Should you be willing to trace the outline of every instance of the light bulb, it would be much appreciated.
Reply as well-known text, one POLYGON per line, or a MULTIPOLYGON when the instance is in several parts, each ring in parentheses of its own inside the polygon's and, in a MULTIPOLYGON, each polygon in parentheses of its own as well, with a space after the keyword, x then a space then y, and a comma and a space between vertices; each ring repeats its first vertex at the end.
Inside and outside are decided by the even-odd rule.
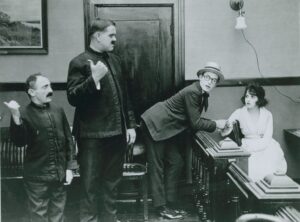
POLYGON ((235 29, 239 30, 244 29, 248 28, 247 27, 245 20, 245 18, 241 13, 236 19, 236 24, 235 29))

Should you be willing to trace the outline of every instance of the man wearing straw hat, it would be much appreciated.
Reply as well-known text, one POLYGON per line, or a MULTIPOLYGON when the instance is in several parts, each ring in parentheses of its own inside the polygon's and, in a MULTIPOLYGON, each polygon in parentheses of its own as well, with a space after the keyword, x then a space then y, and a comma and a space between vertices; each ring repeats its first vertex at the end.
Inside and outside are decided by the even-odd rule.
POLYGON ((204 68, 199 70, 197 73, 199 80, 183 89, 168 99, 157 103, 142 114, 142 129, 147 150, 147 155, 149 166, 150 181, 152 192, 153 204, 160 216, 170 219, 179 219, 183 217, 183 213, 174 208, 174 204, 176 200, 177 188, 178 180, 183 166, 183 162, 178 145, 176 142, 176 136, 188 128, 194 131, 202 130, 210 132, 224 128, 226 120, 212 120, 201 118, 202 110, 207 111, 209 92, 215 88, 217 84, 224 79, 220 66, 214 62, 207 62, 204 68))

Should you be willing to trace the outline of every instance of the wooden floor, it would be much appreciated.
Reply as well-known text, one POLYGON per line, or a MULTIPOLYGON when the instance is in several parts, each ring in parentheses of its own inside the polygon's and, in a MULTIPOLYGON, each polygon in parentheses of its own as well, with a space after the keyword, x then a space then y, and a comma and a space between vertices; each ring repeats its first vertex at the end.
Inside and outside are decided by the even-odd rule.
MULTIPOLYGON (((122 222, 139 222, 143 221, 143 216, 141 207, 139 212, 135 212, 134 207, 133 205, 129 205, 125 206, 123 203, 119 208, 119 217, 122 222), (124 205, 124 207, 121 206, 124 205)), ((171 220, 174 221, 197 222, 198 218, 194 209, 191 204, 184 201, 183 205, 185 210, 187 211, 187 215, 182 219, 178 220, 171 220)), ((157 215, 152 206, 149 211, 149 222, 170 222, 170 220, 166 219, 163 218, 157 215)))
MULTIPOLYGON (((26 211, 26 198, 21 181, 11 181, 2 185, 1 190, 1 222, 28 222, 28 219, 26 211)), ((174 222, 180 221, 191 222, 199 222, 198 217, 195 209, 193 205, 191 195, 183 195, 180 204, 183 209, 187 211, 187 215, 183 219, 177 220, 171 220, 165 219, 156 214, 152 206, 152 202, 149 200, 149 222, 174 222)), ((138 204, 133 201, 128 202, 118 202, 118 218, 123 222, 143 222, 143 208, 142 203, 138 204)), ((79 222, 79 199, 78 195, 79 193, 76 187, 76 182, 73 186, 68 188, 68 199, 65 211, 65 215, 66 217, 65 222, 79 222)))
MULTIPOLYGON (((122 222, 143 222, 143 210, 142 206, 132 202, 126 203, 118 203, 118 219, 122 222)), ((149 222, 171 222, 169 221, 180 222, 184 221, 187 222, 197 222, 199 221, 195 211, 191 204, 184 203, 185 207, 184 209, 187 211, 187 215, 182 219, 171 220, 165 219, 157 215, 153 208, 150 201, 149 216, 149 222)), ((26 210, 22 207, 18 206, 15 206, 16 208, 2 213, 2 222, 28 222, 28 218, 26 214, 26 210)), ((66 208, 65 213, 66 219, 65 217, 65 222, 79 222, 79 210, 78 203, 69 203, 66 208)), ((6 204, 2 203, 2 206, 6 204)))
MULTIPOLYGON (((122 222, 143 222, 143 208, 135 203, 118 203, 118 219, 122 222)), ((188 208, 186 204, 185 205, 185 209, 187 210, 188 214, 182 219, 173 220, 165 219, 157 215, 154 211, 153 206, 152 208, 150 204, 149 215, 149 222, 171 222, 169 221, 180 222, 184 221, 187 222, 197 222, 199 221, 194 209, 189 204, 188 208)), ((66 210, 66 222, 79 222, 78 217, 79 217, 79 213, 77 210, 75 211, 70 208, 66 210)))

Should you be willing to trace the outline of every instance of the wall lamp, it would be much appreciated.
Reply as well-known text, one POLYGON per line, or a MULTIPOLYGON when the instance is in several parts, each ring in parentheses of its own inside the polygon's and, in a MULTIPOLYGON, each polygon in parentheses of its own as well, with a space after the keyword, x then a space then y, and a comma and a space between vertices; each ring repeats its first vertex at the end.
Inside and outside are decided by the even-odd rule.
POLYGON ((241 10, 243 9, 244 1, 242 0, 230 0, 230 6, 234 11, 238 11, 238 17, 236 19, 236 24, 235 29, 240 30, 246 29, 247 27, 245 20, 244 13, 245 15, 245 11, 241 10))

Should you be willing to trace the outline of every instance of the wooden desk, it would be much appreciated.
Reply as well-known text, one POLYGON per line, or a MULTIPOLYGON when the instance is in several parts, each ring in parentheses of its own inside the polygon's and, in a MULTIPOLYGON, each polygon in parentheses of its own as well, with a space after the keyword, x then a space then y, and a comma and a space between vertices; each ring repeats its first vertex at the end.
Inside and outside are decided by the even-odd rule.
POLYGON ((227 169, 231 162, 235 162, 236 163, 247 172, 248 162, 248 158, 250 154, 239 148, 225 149, 221 149, 216 141, 214 141, 208 133, 199 130, 194 137, 192 145, 193 154, 192 159, 193 188, 194 200, 197 208, 200 221, 206 222, 209 221, 228 221, 224 218, 228 215, 226 212, 227 202, 228 198, 226 174, 227 169))
POLYGON ((300 129, 285 129, 284 131, 284 135, 287 143, 289 147, 289 148, 294 149, 298 151, 300 154, 300 129))
POLYGON ((231 215, 233 215, 232 219, 236 218, 242 214, 247 213, 259 213, 274 214, 281 208, 287 206, 293 206, 297 209, 299 209, 300 203, 300 186, 296 183, 286 176, 278 176, 281 177, 286 177, 286 182, 279 186, 270 185, 263 181, 254 182, 234 163, 229 166, 227 174, 228 177, 232 195, 230 202, 231 202, 231 215))
POLYGON ((294 179, 298 182, 300 181, 300 170, 299 172, 300 166, 300 129, 285 129, 284 131, 284 135, 285 141, 287 145, 288 154, 289 158, 288 167, 288 175, 294 179))
POLYGON ((228 150, 220 148, 217 142, 208 133, 199 131, 195 134, 194 139, 192 144, 193 194, 199 217, 199 221, 204 222, 213 222, 211 221, 224 222, 233 221, 242 214, 247 213, 262 213, 274 215, 284 215, 287 217, 296 217, 297 219, 290 221, 299 221, 299 215, 294 216, 290 206, 300 209, 300 186, 285 176, 279 178, 282 183, 273 183, 279 180, 270 179, 270 183, 262 181, 254 182, 247 176, 248 157, 251 155, 242 149, 230 148, 228 150))

